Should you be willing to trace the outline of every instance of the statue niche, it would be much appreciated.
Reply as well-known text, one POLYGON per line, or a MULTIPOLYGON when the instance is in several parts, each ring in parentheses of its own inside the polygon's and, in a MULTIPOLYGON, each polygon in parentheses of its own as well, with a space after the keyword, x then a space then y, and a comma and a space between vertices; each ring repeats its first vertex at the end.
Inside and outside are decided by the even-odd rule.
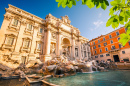
POLYGON ((62 54, 67 57, 70 57, 70 47, 71 47, 69 39, 65 38, 64 37, 62 44, 62 52, 63 50, 62 54))
POLYGON ((51 46, 50 53, 52 54, 56 54, 55 51, 55 43, 51 43, 50 48, 51 46))

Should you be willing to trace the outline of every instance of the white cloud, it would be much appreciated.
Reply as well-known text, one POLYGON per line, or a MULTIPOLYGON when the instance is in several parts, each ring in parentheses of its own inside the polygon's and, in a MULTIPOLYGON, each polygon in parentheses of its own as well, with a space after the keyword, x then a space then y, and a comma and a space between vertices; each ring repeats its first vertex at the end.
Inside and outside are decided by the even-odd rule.
POLYGON ((96 29, 101 26, 104 22, 100 20, 97 21, 92 23, 94 24, 96 29))
POLYGON ((94 26, 95 27, 89 29, 92 31, 93 31, 97 29, 102 25, 104 24, 104 22, 100 20, 95 21, 93 22, 94 26))
POLYGON ((98 17, 100 18, 102 15, 102 13, 99 13, 98 17))

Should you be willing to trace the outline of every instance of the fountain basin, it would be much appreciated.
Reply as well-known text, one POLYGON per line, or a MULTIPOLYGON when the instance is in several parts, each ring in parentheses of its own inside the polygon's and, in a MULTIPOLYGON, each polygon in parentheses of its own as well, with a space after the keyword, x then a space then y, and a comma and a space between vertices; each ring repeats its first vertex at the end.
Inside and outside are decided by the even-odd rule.
POLYGON ((115 71, 101 72, 85 73, 79 73, 74 76, 70 76, 61 78, 52 78, 48 80, 48 82, 62 86, 130 86, 130 70, 121 70, 117 71, 119 70, 115 71))

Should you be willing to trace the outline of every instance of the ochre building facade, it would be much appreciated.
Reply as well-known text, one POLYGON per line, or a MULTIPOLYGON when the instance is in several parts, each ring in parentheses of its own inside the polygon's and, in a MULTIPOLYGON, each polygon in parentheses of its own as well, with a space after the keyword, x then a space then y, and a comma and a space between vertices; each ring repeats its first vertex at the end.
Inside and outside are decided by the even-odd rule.
POLYGON ((122 44, 118 42, 120 38, 119 35, 123 33, 127 33, 126 32, 127 29, 123 27, 122 27, 118 29, 105 35, 101 35, 101 36, 94 39, 90 40, 90 44, 91 52, 92 59, 99 61, 103 60, 104 61, 113 61, 115 62, 128 61, 130 60, 130 42, 126 43, 126 45, 124 46, 120 45, 122 44))
POLYGON ((50 14, 47 15, 45 19, 45 20, 27 12, 16 7, 11 5, 9 5, 9 8, 5 8, 6 12, 4 16, 4 18, 0 31, 0 59, 5 59, 3 58, 9 59, 16 60, 20 63, 24 63, 30 60, 34 60, 40 58, 41 61, 46 61, 51 59, 55 57, 59 58, 63 55, 69 58, 69 59, 73 59, 86 60, 91 57, 90 48, 88 42, 89 40, 86 38, 81 36, 80 33, 79 29, 75 27, 70 24, 71 22, 68 17, 69 16, 64 16, 60 19, 55 17, 50 14))

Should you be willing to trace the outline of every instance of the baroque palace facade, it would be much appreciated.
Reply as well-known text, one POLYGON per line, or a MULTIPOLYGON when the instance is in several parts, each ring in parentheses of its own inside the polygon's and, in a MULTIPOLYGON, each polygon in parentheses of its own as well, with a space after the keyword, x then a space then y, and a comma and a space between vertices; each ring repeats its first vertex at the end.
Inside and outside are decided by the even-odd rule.
POLYGON ((45 61, 52 59, 54 57, 59 57, 63 55, 67 57, 69 57, 69 59, 84 59, 86 60, 91 57, 89 44, 88 43, 89 40, 86 38, 81 36, 80 33, 79 29, 74 27, 70 24, 71 22, 68 18, 68 16, 65 16, 60 19, 55 17, 50 14, 46 16, 45 20, 27 12, 16 7, 11 5, 9 5, 9 8, 5 8, 6 12, 4 16, 4 18, 0 31, 0 59, 6 58, 10 58, 14 60, 18 60, 20 63, 23 62, 25 63, 26 62, 30 60, 35 60, 36 58, 40 58, 40 60, 45 61))
POLYGON ((123 46, 118 42, 120 38, 119 35, 123 33, 127 33, 126 32, 127 29, 123 27, 122 27, 118 29, 105 35, 101 35, 101 36, 91 40, 90 40, 89 44, 90 42, 91 53, 92 59, 99 61, 103 60, 104 61, 112 61, 116 62, 125 61, 129 61, 130 59, 130 41, 127 43, 125 44, 127 45, 123 46))

